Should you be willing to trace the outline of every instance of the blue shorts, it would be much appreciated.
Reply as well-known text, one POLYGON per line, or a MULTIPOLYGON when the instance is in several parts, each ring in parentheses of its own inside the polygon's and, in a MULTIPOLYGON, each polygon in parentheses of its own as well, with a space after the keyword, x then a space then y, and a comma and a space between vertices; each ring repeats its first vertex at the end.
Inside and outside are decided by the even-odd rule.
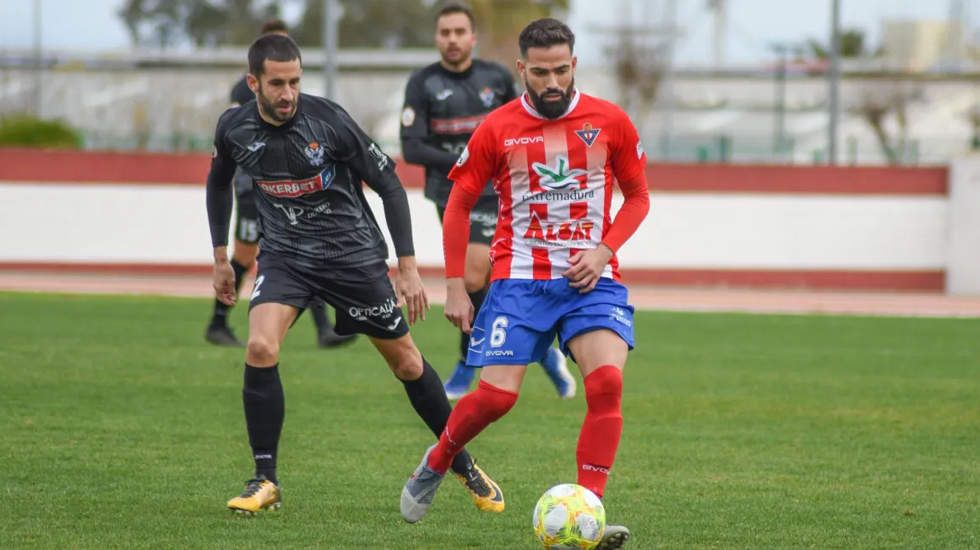
POLYGON ((611 330, 626 342, 631 350, 634 346, 633 316, 634 308, 628 304, 628 293, 626 287, 610 278, 601 278, 593 291, 582 294, 564 278, 547 280, 503 279, 493 282, 474 322, 466 363, 471 366, 502 365, 523 365, 541 361, 557 334, 561 350, 569 356, 568 341, 583 333, 603 329, 611 330))

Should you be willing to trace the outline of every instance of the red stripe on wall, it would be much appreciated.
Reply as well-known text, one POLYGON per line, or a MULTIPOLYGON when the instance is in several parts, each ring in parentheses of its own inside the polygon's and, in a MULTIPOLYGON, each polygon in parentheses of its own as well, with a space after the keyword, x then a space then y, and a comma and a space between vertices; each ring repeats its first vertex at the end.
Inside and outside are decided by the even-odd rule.
POLYGON ((89 274, 122 274, 145 275, 203 275, 212 273, 212 266, 208 264, 171 263, 166 264, 124 262, 104 263, 76 262, 0 261, 0 270, 7 271, 34 272, 55 272, 89 274))
POLYGON ((168 184, 185 185, 190 184, 201 185, 205 183, 210 166, 210 155, 197 153, 173 154, 138 152, 98 152, 0 148, 0 181, 13 181, 63 183, 168 184))
POLYGON ((948 167, 886 167, 818 166, 654 163, 647 166, 648 185, 654 191, 697 192, 727 192, 835 194, 881 194, 948 195, 948 167))
MULTIPOLYGON (((737 193, 946 195, 948 191, 948 167, 845 167, 770 165, 653 163, 646 170, 651 191, 737 193)), ((0 148, 0 182, 86 183, 204 185, 210 164, 209 155, 199 153, 171 154, 139 152, 98 152, 0 148)), ((424 172, 422 167, 398 161, 396 171, 407 188, 423 188, 424 172)))
MULTIPOLYGON (((757 269, 735 270, 712 269, 630 269, 621 274, 624 284, 696 287, 765 288, 798 288, 802 289, 943 292, 945 288, 945 272, 941 270, 773 270, 757 269)), ((30 272, 58 272, 100 274, 167 275, 206 275, 212 273, 210 264, 97 263, 53 262, 16 262, 0 261, 0 270, 30 272)), ((443 266, 420 266, 419 271, 425 277, 444 278, 443 266)))
POLYGON ((621 272, 623 281, 627 284, 648 284, 662 286, 738 287, 745 288, 786 288, 909 291, 932 291, 941 292, 945 290, 945 270, 799 270, 731 269, 631 269, 621 272))
POLYGON ((406 188, 424 189, 425 174, 424 168, 420 165, 409 164, 399 159, 396 161, 396 173, 406 188))

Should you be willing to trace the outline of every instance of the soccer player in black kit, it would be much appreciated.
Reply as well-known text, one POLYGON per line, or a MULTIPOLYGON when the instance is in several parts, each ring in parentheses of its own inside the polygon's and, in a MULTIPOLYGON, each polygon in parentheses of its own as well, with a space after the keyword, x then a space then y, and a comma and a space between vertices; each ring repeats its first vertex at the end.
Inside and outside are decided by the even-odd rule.
MULTIPOLYGON (((461 3, 445 4, 436 14, 435 40, 442 59, 413 73, 406 87, 400 134, 403 156, 407 162, 425 166, 425 196, 434 202, 441 222, 452 185, 448 175, 475 130, 486 114, 516 97, 514 81, 510 72, 501 65, 471 57, 476 44, 475 23, 471 10, 461 3)), ((467 249, 464 282, 474 307, 478 311, 486 295, 490 269, 490 247, 496 228, 499 201, 490 181, 470 216, 470 241, 467 249)), ((565 358, 559 350, 551 347, 541 364, 562 398, 571 398, 576 394, 576 382, 567 369, 565 358)), ((444 386, 449 399, 457 399, 469 391, 475 369, 465 364, 470 335, 460 332, 460 357, 452 374, 444 386)))
MULTIPOLYGON (((236 198, 236 217, 235 240, 231 264, 236 276, 236 291, 240 288, 245 274, 254 265, 258 250, 258 220, 251 177, 237 170, 234 179, 234 186, 236 198)), ((230 307, 215 299, 212 317, 205 333, 205 340, 217 345, 239 347, 244 347, 228 324, 228 315, 230 307)), ((323 347, 333 347, 347 343, 355 339, 355 335, 339 335, 334 331, 322 299, 314 298, 308 306, 316 328, 318 346, 323 347)), ((239 106, 255 99, 254 93, 249 89, 246 77, 242 77, 231 89, 230 99, 233 106, 239 106)), ((281 19, 273 19, 263 23, 259 34, 278 33, 288 36, 288 28, 281 19)))
MULTIPOLYGON (((246 482, 245 490, 226 504, 232 510, 250 514, 279 507, 282 498, 276 473, 277 448, 283 423, 284 396, 279 374, 279 348, 289 327, 314 296, 320 297, 337 309, 336 332, 366 334, 397 378, 402 382, 413 408, 435 435, 441 434, 451 410, 438 375, 422 356, 409 334, 408 324, 424 318, 428 303, 415 262, 407 196, 394 171, 394 163, 338 105, 328 100, 299 93, 302 55, 290 37, 267 33, 250 46, 248 83, 256 99, 227 111, 219 119, 215 135, 213 159, 207 182, 207 209, 214 252, 213 280, 217 299, 230 306, 236 301, 235 274, 228 259, 227 241, 232 205, 232 180, 236 166, 253 180, 260 228, 260 248, 257 279, 250 301, 248 342, 245 356, 243 401, 248 437, 255 464, 254 477, 246 482), (379 226, 367 204, 361 181, 380 195, 398 258, 398 275, 394 289, 388 277, 387 248, 379 226), (402 316, 401 303, 407 304, 407 320, 402 316)), ((479 509, 500 512, 505 506, 499 487, 467 456, 452 467, 479 509)))

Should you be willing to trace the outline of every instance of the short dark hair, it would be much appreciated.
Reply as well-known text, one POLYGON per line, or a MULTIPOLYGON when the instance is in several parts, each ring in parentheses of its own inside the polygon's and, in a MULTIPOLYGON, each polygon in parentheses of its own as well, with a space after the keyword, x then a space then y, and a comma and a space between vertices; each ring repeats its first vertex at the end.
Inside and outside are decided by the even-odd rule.
POLYGON ((546 48, 557 45, 568 44, 570 51, 574 51, 575 36, 569 27, 560 21, 552 18, 544 18, 533 21, 521 31, 519 38, 519 48, 522 56, 526 58, 528 49, 533 47, 546 48))
POLYGON ((248 51, 248 59, 249 71, 252 75, 257 77, 262 74, 265 60, 284 62, 299 59, 302 63, 300 51, 293 39, 288 36, 279 34, 264 34, 254 41, 248 51))
POLYGON ((465 4, 458 2, 447 2, 438 11, 434 21, 438 22, 441 17, 448 15, 460 13, 465 15, 469 19, 471 26, 471 30, 475 30, 476 27, 475 18, 471 9, 465 4))
POLYGON ((284 33, 288 34, 289 30, 287 24, 281 19, 271 19, 264 22, 261 27, 259 34, 262 35, 270 33, 284 33))

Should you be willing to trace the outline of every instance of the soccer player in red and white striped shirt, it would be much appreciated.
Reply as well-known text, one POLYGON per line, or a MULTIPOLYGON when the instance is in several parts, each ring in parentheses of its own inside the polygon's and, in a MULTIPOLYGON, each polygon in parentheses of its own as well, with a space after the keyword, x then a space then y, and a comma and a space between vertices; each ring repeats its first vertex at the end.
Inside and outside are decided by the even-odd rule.
MULTIPOLYGON (((486 427, 507 413, 516 401, 528 363, 539 360, 556 334, 563 351, 575 358, 584 380, 587 410, 577 445, 578 483, 602 497, 622 431, 622 371, 633 342, 633 310, 619 276, 615 252, 634 233, 650 209, 645 173, 646 159, 636 129, 624 112, 612 103, 579 92, 574 86, 574 35, 566 25, 552 18, 531 22, 520 34, 521 57, 516 64, 526 87, 524 95, 490 113, 475 132, 449 177, 455 182, 444 216, 447 292, 446 317, 471 336, 467 364, 483 367, 479 387, 458 402, 437 445, 429 449, 402 493, 402 515, 410 522, 423 517, 453 456, 486 427), (470 212, 487 180, 492 179, 500 201, 498 224, 491 247, 492 270, 490 291, 477 317, 462 284, 470 212), (614 186, 618 185, 626 199, 613 220, 611 205, 614 186)), ((625 527, 613 525, 609 527, 598 549, 620 548, 630 534, 625 527)))

